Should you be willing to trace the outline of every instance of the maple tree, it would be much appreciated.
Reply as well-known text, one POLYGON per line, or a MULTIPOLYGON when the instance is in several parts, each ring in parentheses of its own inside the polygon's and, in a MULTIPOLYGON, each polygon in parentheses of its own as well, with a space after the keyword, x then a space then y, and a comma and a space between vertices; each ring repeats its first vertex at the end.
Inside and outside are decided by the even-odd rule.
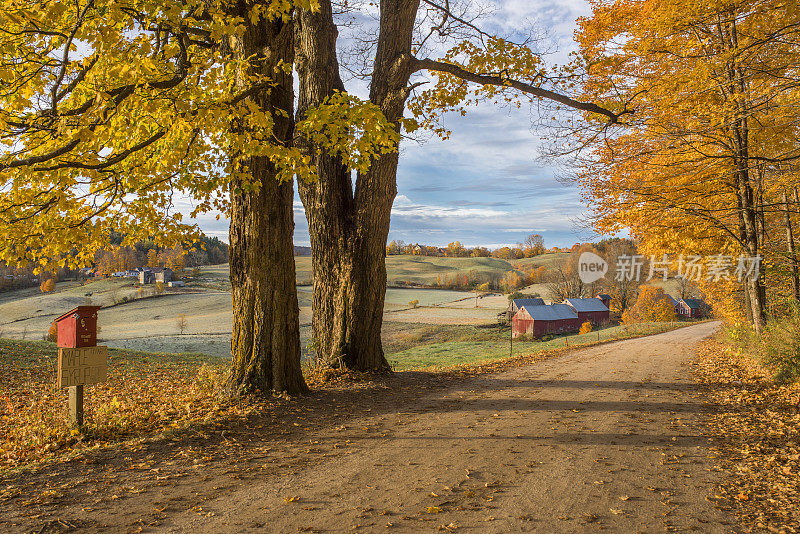
POLYGON ((775 220, 780 214, 780 190, 797 182, 796 162, 800 156, 796 114, 790 103, 800 97, 800 54, 796 45, 800 12, 794 3, 769 0, 726 2, 624 0, 593 3, 593 15, 581 21, 577 37, 582 49, 573 67, 588 73, 582 80, 586 98, 607 106, 623 106, 637 111, 624 117, 625 126, 617 130, 575 129, 572 148, 583 148, 579 180, 594 210, 595 228, 610 233, 628 227, 647 253, 719 254, 765 258, 756 276, 746 277, 743 284, 744 309, 758 332, 766 319, 767 293, 766 276, 770 271, 775 220))
POLYGON ((4 80, 0 100, 0 259, 9 265, 36 266, 37 270, 90 264, 95 250, 107 247, 112 232, 123 234, 122 247, 150 237, 161 247, 199 236, 198 228, 173 209, 173 196, 184 193, 195 200, 191 217, 215 207, 230 216, 230 258, 234 316, 230 391, 305 391, 300 369, 299 328, 293 253, 292 177, 313 181, 317 171, 295 145, 295 136, 311 139, 317 148, 334 153, 347 167, 364 169, 373 154, 394 150, 397 137, 374 105, 347 95, 328 95, 299 121, 293 121, 293 13, 300 7, 310 12, 318 7, 313 1, 223 2, 156 2, 148 0, 86 0, 73 3, 5 0, 0 6, 0 79, 4 80))
MULTIPOLYGON (((558 86, 528 42, 516 43, 479 29, 469 6, 457 11, 449 1, 421 0, 380 0, 377 28, 358 28, 358 39, 363 45, 356 54, 363 65, 346 67, 369 82, 369 101, 379 109, 398 134, 424 127, 446 138, 449 134, 439 121, 443 114, 454 110, 465 114, 467 107, 483 101, 520 105, 546 100, 602 117, 606 122, 615 123, 630 110, 602 106, 568 97, 569 84, 558 86), (438 58, 437 48, 448 49, 438 58), (405 117, 407 107, 415 117, 405 117), (422 84, 432 82, 423 91, 422 84)), ((342 159, 307 142, 301 149, 312 157, 319 179, 298 184, 309 225, 314 277, 312 330, 319 360, 360 370, 389 370, 380 338, 386 287, 385 259, 391 211, 397 188, 398 151, 387 151, 377 156, 369 167, 357 170, 355 182, 342 159)), ((320 0, 318 10, 298 9, 296 63, 299 79, 297 118, 302 120, 310 109, 345 91, 337 51, 338 29, 331 0, 320 0)))

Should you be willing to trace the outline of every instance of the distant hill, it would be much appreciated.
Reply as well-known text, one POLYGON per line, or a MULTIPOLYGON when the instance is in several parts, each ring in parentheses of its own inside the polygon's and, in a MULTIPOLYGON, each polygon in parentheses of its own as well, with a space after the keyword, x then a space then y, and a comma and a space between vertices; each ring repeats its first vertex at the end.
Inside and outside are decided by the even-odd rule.
POLYGON ((311 256, 311 248, 306 246, 299 246, 295 245, 294 248, 294 252, 295 256, 311 256))
MULTIPOLYGON (((493 281, 497 282, 509 271, 516 271, 520 273, 525 270, 529 270, 532 265, 544 265, 550 268, 555 268, 566 259, 568 253, 548 253, 532 258, 517 260, 506 260, 488 257, 464 258, 439 257, 412 255, 391 255, 386 258, 387 280, 388 286, 423 285, 435 285, 438 276, 442 286, 457 276, 467 276, 472 280, 483 282, 493 281)), ((299 285, 310 284, 312 279, 312 266, 310 254, 297 254, 296 261, 297 278, 299 285)))

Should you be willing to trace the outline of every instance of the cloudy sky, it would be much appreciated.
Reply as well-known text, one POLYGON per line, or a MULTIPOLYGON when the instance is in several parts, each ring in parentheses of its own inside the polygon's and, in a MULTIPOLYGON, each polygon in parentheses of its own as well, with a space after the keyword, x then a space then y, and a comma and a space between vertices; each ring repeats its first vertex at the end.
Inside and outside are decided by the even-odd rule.
MULTIPOLYGON (((541 233, 547 246, 565 246, 590 237, 592 233, 580 224, 581 214, 585 209, 574 186, 564 186, 555 179, 560 169, 551 167, 541 160, 540 139, 549 137, 546 129, 533 127, 535 111, 501 109, 488 104, 471 109, 466 117, 446 116, 443 123, 453 133, 446 142, 433 137, 421 143, 403 141, 398 175, 398 195, 395 201, 389 238, 442 246, 456 239, 469 246, 479 245, 493 247, 521 242, 528 233, 541 233)), ((548 49, 547 63, 564 62, 573 46, 572 37, 576 18, 589 14, 588 3, 582 0, 492 0, 493 11, 480 25, 502 35, 514 37, 515 29, 534 26, 544 38, 539 46, 548 49)), ((307 222, 298 198, 295 203, 296 245, 309 245, 307 222)), ((200 224, 206 232, 227 240, 227 222, 204 218, 200 224)), ((348 90, 366 97, 366 87, 359 87, 359 80, 348 80, 348 90)))

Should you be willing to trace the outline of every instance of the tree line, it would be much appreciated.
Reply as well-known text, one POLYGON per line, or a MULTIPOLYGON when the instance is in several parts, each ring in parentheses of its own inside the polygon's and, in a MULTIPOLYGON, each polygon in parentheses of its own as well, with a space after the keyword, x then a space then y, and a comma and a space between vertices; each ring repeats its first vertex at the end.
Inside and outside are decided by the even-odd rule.
POLYGON ((508 245, 491 250, 484 246, 466 247, 459 241, 451 242, 445 247, 426 245, 417 243, 407 244, 401 240, 393 240, 386 245, 386 255, 413 255, 437 257, 493 257, 503 259, 516 259, 529 258, 550 252, 552 253, 570 250, 556 247, 549 249, 545 247, 543 237, 539 234, 530 234, 524 242, 512 247, 508 245))
POLYGON ((117 236, 111 239, 111 243, 107 248, 96 251, 93 263, 94 272, 103 275, 110 275, 116 272, 148 267, 152 268, 167 267, 175 271, 181 271, 185 268, 223 264, 228 262, 228 245, 216 237, 201 235, 197 241, 190 243, 177 243, 171 247, 160 247, 152 240, 139 241, 131 245, 122 246, 122 236, 117 236))
POLYGON ((795 3, 770 0, 752 0, 720 3, 685 0, 666 2, 643 0, 596 3, 591 15, 581 20, 576 38, 580 46, 579 60, 584 97, 605 106, 623 105, 637 112, 625 117, 625 127, 569 128, 570 150, 581 148, 573 162, 578 170, 576 178, 592 208, 591 220, 595 229, 604 234, 628 228, 647 255, 702 255, 706 269, 723 260, 733 269, 739 256, 760 259, 754 275, 741 280, 731 276, 704 276, 699 282, 714 299, 717 312, 750 325, 759 335, 771 317, 779 317, 800 302, 796 240, 800 201, 798 197, 800 149, 797 104, 800 99, 800 14, 795 3))

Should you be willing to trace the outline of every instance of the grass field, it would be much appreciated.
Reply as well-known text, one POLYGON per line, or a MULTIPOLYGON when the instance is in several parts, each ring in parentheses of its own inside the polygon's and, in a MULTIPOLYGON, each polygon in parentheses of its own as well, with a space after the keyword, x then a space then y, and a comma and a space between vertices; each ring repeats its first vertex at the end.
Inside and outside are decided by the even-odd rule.
POLYGON ((546 254, 532 258, 517 260, 505 260, 494 258, 457 258, 398 255, 387 256, 386 262, 387 270, 387 280, 389 284, 412 283, 430 285, 435 284, 438 276, 442 283, 448 278, 467 275, 472 279, 484 282, 501 278, 508 271, 524 269, 534 265, 541 265, 552 266, 564 260, 566 253, 546 254))
POLYGON ((514 341, 512 353, 509 328, 504 330, 479 328, 441 331, 437 333, 445 341, 425 342, 426 334, 429 340, 435 338, 429 332, 421 336, 419 340, 411 346, 404 348, 399 344, 387 346, 387 358, 394 370, 407 370, 423 368, 449 368, 459 365, 484 363, 519 356, 557 351, 572 347, 585 346, 597 343, 646 335, 662 332, 687 325, 687 322, 665 322, 623 326, 614 326, 581 335, 558 336, 548 341, 514 341))
MULTIPOLYGON (((227 265, 202 267, 198 276, 185 288, 168 290, 157 296, 152 285, 148 287, 142 299, 131 279, 95 279, 84 285, 74 282, 60 282, 53 293, 42 294, 35 288, 0 294, 0 337, 41 341, 53 319, 72 307, 89 302, 104 306, 99 319, 101 344, 126 350, 182 354, 200 353, 220 357, 229 357, 232 318, 227 265), (178 316, 186 317, 185 329, 180 330, 178 316)), ((507 296, 500 294, 482 295, 476 299, 473 292, 438 289, 389 287, 386 293, 383 337, 387 352, 402 369, 408 366, 448 365, 479 356, 490 359, 505 354, 505 336, 489 335, 497 325, 497 314, 508 307, 507 296), (403 344, 402 338, 418 340, 415 344, 403 344), (408 303, 418 301, 416 309, 408 303)), ((423 284, 435 283, 437 276, 451 277, 457 275, 501 276, 509 270, 537 265, 555 265, 564 259, 565 254, 546 254, 532 258, 508 261, 491 258, 446 258, 415 256, 391 256, 386 259, 390 279, 423 284)), ((306 354, 311 341, 312 287, 301 284, 298 288, 302 345, 306 354)), ((299 278, 310 272, 311 258, 296 257, 299 278)), ((524 290, 549 298, 546 286, 541 284, 524 290)))

